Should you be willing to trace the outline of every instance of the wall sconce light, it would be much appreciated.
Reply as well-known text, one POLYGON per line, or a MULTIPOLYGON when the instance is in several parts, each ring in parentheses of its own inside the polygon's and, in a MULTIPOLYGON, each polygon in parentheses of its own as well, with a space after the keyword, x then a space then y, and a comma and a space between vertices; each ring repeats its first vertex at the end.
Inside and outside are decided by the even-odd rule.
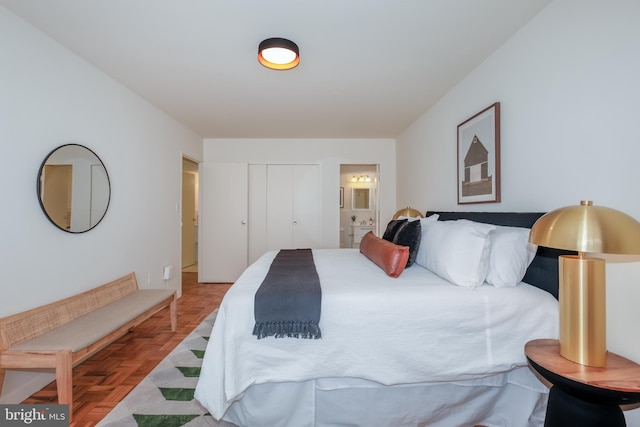
POLYGON ((376 181, 375 176, 372 179, 369 175, 363 176, 364 175, 357 176, 353 175, 350 181, 353 183, 367 183, 374 182, 376 181))
POLYGON ((276 70, 288 70, 294 68, 298 65, 300 60, 299 55, 299 49, 295 42, 283 38, 271 38, 263 40, 259 45, 258 56, 259 63, 268 68, 276 70))
POLYGON ((582 201, 580 205, 564 207, 550 212, 539 218, 533 226, 530 233, 530 242, 547 247, 573 251, 577 251, 578 255, 563 255, 559 257, 559 278, 560 354, 565 358, 579 364, 603 368, 606 364, 606 318, 605 259, 585 256, 585 253, 606 254, 640 254, 640 223, 633 218, 617 210, 593 205, 591 201, 582 201))

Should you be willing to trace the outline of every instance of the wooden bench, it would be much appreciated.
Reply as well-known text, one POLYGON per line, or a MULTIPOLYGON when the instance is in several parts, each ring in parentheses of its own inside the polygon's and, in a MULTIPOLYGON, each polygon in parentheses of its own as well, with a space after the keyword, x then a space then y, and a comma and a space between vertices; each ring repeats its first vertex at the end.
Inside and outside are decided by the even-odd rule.
POLYGON ((140 290, 134 273, 130 273, 122 278, 73 296, 36 308, 0 319, 0 393, 6 369, 27 368, 55 368, 59 404, 69 404, 69 413, 72 414, 72 368, 76 366, 163 308, 169 306, 171 329, 174 333, 177 327, 176 296, 175 290, 157 289, 144 289, 140 290))

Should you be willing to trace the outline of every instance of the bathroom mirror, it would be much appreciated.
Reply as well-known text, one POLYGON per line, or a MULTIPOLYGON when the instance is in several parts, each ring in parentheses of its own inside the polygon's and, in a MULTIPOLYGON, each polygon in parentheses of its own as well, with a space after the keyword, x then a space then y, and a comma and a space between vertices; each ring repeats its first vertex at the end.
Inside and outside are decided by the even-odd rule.
POLYGON ((352 188, 352 210, 371 210, 370 202, 371 203, 371 188, 352 188))
POLYGON ((72 233, 83 233, 95 227, 103 218, 106 213, 110 199, 110 182, 105 166, 97 155, 87 147, 77 144, 67 144, 58 147, 50 152, 45 158, 40 167, 37 178, 37 193, 39 202, 47 218, 60 229, 72 233))

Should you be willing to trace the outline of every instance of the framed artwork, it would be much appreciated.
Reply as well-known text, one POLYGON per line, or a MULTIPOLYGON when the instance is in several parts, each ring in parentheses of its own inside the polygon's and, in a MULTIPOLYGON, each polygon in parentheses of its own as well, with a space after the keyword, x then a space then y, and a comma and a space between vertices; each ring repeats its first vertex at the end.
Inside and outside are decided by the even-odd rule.
POLYGON ((339 204, 340 208, 344 208, 344 187, 340 187, 339 198, 339 204))
POLYGON ((458 125, 457 130, 457 182, 458 204, 489 203, 500 202, 500 103, 496 102, 458 125))

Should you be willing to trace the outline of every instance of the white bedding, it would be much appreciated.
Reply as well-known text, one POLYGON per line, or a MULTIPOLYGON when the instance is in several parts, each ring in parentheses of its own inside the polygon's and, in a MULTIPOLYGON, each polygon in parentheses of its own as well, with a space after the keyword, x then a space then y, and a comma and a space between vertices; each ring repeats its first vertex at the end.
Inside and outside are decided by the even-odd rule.
POLYGON ((498 385, 495 381, 510 382, 545 394, 547 389, 532 376, 520 373, 527 363, 523 351, 525 342, 542 337, 557 337, 558 313, 557 300, 547 292, 523 283, 514 288, 496 288, 487 284, 471 289, 452 285, 418 264, 406 269, 398 279, 390 278, 356 249, 322 249, 312 251, 322 288, 321 339, 267 338, 259 340, 251 334, 254 324, 253 299, 277 251, 268 252, 248 268, 230 289, 222 302, 206 352, 195 396, 216 418, 221 419, 231 404, 242 397, 251 386, 258 384, 320 380, 322 389, 337 389, 349 387, 353 381, 367 380, 375 384, 391 385, 432 384, 446 382, 498 385))

